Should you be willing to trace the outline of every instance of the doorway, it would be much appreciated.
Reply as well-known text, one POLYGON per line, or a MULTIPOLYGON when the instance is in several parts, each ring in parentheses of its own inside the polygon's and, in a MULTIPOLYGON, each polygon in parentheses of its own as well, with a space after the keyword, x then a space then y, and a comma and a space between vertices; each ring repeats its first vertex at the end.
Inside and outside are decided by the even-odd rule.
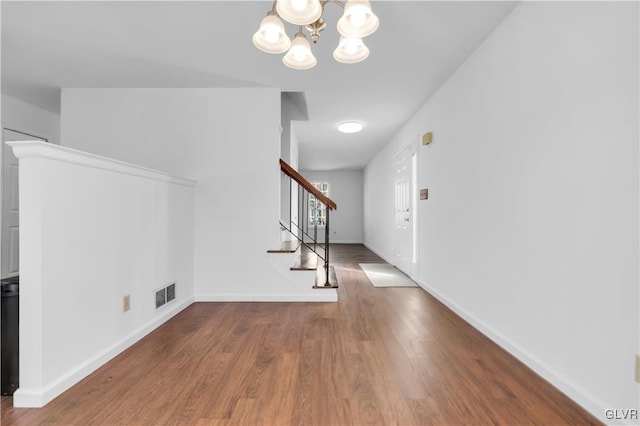
POLYGON ((415 146, 408 146, 399 152, 394 158, 394 203, 395 239, 394 258, 395 266, 406 274, 412 277, 416 274, 417 250, 416 196, 417 178, 417 155, 415 146))
POLYGON ((19 180, 19 169, 18 160, 13 154, 12 148, 5 143, 11 141, 38 140, 47 142, 46 138, 13 129, 3 128, 2 137, 2 184, 1 209, 2 213, 1 220, 2 224, 0 234, 1 238, 0 269, 0 278, 4 279, 19 276, 19 200, 18 196, 19 180))

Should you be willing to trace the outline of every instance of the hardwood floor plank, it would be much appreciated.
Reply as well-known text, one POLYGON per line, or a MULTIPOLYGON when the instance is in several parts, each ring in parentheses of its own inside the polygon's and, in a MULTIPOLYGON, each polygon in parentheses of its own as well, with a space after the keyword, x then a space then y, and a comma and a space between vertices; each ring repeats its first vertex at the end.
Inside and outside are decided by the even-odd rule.
POLYGON ((269 383, 269 388, 261 392, 262 398, 265 403, 260 412, 263 413, 260 420, 265 424, 275 425, 278 424, 290 424, 294 401, 291 396, 295 390, 300 366, 300 355, 296 353, 286 353, 278 358, 277 364, 273 367, 275 379, 269 383), (277 386, 272 386, 274 382, 277 386))
POLYGON ((40 410, 12 408, 10 397, 2 397, 1 425, 378 425, 460 425, 464 424, 551 425, 599 424, 597 420, 420 288, 372 288, 357 263, 383 261, 361 245, 333 245, 331 253, 339 286, 337 303, 195 303, 40 410))

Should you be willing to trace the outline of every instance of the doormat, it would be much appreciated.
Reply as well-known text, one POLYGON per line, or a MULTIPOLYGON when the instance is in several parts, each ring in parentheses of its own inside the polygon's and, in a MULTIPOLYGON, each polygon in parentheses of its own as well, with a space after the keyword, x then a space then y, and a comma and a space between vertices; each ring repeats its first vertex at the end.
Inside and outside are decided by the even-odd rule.
POLYGON ((402 272, 390 264, 384 263, 360 263, 359 265, 371 283, 375 287, 418 287, 417 284, 402 272))

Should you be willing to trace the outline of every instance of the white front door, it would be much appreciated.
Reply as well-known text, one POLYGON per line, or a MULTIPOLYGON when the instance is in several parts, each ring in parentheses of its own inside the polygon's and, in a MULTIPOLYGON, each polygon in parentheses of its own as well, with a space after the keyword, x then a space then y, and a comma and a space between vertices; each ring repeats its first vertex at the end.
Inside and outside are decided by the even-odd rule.
POLYGON ((2 218, 1 241, 1 277, 4 278, 15 276, 19 274, 19 222, 18 189, 19 185, 18 176, 18 160, 13 154, 12 149, 5 142, 9 141, 28 140, 47 140, 35 136, 8 129, 3 129, 2 154, 2 218))
POLYGON ((395 228, 395 266, 407 274, 411 275, 411 266, 413 258, 413 227, 412 206, 413 202, 412 197, 413 192, 412 183, 412 158, 415 150, 411 147, 407 147, 395 156, 395 162, 394 166, 395 174, 395 195, 394 206, 395 228))

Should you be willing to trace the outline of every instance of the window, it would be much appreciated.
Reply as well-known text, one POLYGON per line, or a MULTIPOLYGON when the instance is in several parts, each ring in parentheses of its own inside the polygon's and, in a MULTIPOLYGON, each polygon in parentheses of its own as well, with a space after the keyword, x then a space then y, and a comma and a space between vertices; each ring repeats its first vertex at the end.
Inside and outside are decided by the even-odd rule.
MULTIPOLYGON (((326 222, 326 210, 324 204, 317 200, 315 196, 309 194, 308 205, 308 210, 309 226, 325 226, 326 222)), ((325 196, 329 197, 329 186, 327 182, 322 182, 318 183, 312 183, 312 185, 318 189, 325 196)))

